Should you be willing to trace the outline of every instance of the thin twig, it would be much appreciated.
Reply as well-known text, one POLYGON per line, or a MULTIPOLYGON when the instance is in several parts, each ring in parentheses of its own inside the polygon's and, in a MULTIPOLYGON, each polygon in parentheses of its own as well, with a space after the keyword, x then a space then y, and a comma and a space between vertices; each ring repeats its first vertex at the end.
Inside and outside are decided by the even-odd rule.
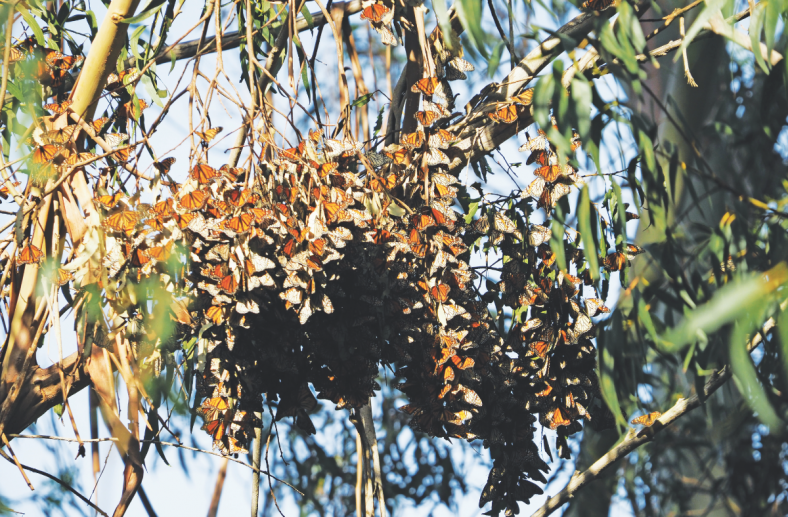
POLYGON ((8 450, 12 457, 14 462, 22 475, 31 491, 34 491, 35 489, 25 472, 17 458, 13 450, 10 445, 9 441, 4 432, 1 436, 2 436, 2 441, 8 449, 8 450))
MULTIPOLYGON (((95 510, 105 517, 109 516, 97 506, 91 502, 67 483, 55 476, 48 473, 23 464, 20 466, 29 471, 46 477, 58 483, 67 490, 72 493, 95 510)), ((0 449, 0 454, 9 462, 13 463, 13 461, 5 452, 0 449)))

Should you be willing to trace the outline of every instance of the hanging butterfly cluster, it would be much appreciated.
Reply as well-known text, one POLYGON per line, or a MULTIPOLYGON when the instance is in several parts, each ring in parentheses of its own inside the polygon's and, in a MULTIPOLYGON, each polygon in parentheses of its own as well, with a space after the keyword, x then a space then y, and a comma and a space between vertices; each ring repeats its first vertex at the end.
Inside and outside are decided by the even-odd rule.
MULTIPOLYGON (((477 220, 468 222, 454 208, 463 185, 448 170, 452 146, 459 138, 446 129, 455 102, 448 81, 464 79, 473 68, 458 51, 447 50, 438 29, 427 39, 435 73, 416 82, 410 90, 422 96, 416 129, 380 152, 366 152, 352 138, 333 140, 314 130, 294 148, 272 152, 250 171, 198 162, 184 184, 168 183, 174 196, 145 205, 135 196, 107 192, 101 180, 94 202, 103 216, 100 265, 91 263, 97 252, 85 253, 85 264, 58 273, 64 284, 76 276, 81 286, 99 282, 136 347, 148 342, 157 316, 136 306, 132 287, 153 276, 171 295, 171 310, 178 326, 177 338, 197 357, 199 411, 216 448, 229 455, 245 451, 263 404, 276 405, 276 420, 291 416, 303 431, 316 432, 308 414, 318 405, 309 385, 338 408, 360 408, 375 394, 379 364, 394 366, 410 403, 400 409, 411 416, 410 426, 431 436, 484 441, 495 461, 481 499, 511 512, 541 490, 536 484, 548 469, 534 443, 535 421, 558 431, 560 455, 568 457, 566 437, 580 429, 580 420, 591 418, 596 390, 592 316, 607 310, 598 298, 583 299, 580 279, 556 267, 549 228, 524 219, 522 208, 488 203, 477 220), (500 279, 481 294, 470 261, 471 247, 500 249, 505 257, 500 279), (513 315, 513 325, 505 342, 487 307, 490 302, 513 315), (175 249, 188 250, 186 265, 168 259, 175 249)), ((542 132, 523 147, 539 165, 536 179, 523 194, 548 213, 579 179, 570 164, 559 164, 554 147, 542 132)), ((57 171, 97 158, 75 150, 76 125, 36 134, 32 162, 57 171)), ((107 89, 120 99, 115 119, 136 121, 147 104, 123 92, 140 74, 134 68, 109 77, 107 89)), ((515 124, 530 106, 533 92, 528 89, 488 114, 498 124, 515 124)), ((393 7, 373 2, 362 13, 380 33, 392 34, 393 7)), ((17 264, 40 262, 44 253, 30 244, 21 249, 17 264)), ((152 345, 142 354, 144 364, 160 365, 163 344, 152 345)), ((103 133, 104 140, 115 149, 129 139, 124 133, 103 133)), ((576 270, 586 268, 581 250, 566 245, 576 270)), ((168 177, 174 158, 154 163, 160 177, 168 177)), ((128 160, 130 146, 113 153, 110 165, 128 160)), ((198 134, 205 147, 222 129, 214 128, 198 134)), ((46 106, 57 115, 69 113, 69 101, 46 106)), ((109 119, 95 120, 93 130, 100 135, 109 119)), ((108 336, 95 336, 94 342, 106 347, 108 336)), ((618 256, 606 260, 622 269, 618 256)), ((65 57, 52 58, 52 63, 69 63, 65 57)))

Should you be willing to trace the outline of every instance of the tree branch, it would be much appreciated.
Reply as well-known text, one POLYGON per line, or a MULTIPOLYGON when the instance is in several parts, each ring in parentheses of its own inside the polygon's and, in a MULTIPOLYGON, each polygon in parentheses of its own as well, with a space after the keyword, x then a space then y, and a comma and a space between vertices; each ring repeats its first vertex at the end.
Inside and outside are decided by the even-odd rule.
MULTIPOLYGON (((549 37, 522 59, 502 83, 497 86, 493 84, 488 86, 491 91, 462 119, 447 129, 460 136, 461 141, 451 148, 452 153, 449 168, 450 172, 457 173, 470 162, 498 147, 503 142, 533 122, 532 114, 526 112, 514 124, 496 124, 486 115, 496 107, 497 103, 510 98, 521 91, 552 61, 564 52, 562 41, 569 39, 580 42, 594 27, 598 18, 608 19, 616 13, 616 9, 608 9, 600 13, 594 12, 579 15, 556 31, 556 36, 549 37)), ((637 13, 645 12, 651 3, 643 0, 634 6, 637 13)))

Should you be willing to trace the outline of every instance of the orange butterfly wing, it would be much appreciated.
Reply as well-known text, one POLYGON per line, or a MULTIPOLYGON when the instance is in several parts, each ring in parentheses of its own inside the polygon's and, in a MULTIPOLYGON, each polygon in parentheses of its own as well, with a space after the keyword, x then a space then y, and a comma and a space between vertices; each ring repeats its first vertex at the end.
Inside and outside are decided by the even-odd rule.
POLYGON ((17 261, 17 265, 32 264, 38 264, 42 261, 44 257, 44 253, 40 249, 34 245, 30 244, 22 248, 18 255, 17 261))
POLYGON ((203 184, 208 183, 214 179, 220 176, 220 172, 208 165, 204 163, 196 165, 192 170, 191 177, 197 180, 199 184, 203 184))

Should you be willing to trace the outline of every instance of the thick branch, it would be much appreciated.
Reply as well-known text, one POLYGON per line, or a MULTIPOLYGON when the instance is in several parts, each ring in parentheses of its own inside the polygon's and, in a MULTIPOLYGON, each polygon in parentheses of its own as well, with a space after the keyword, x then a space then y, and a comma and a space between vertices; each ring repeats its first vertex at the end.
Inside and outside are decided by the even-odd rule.
POLYGON ((15 409, 9 415, 6 426, 7 435, 19 433, 25 429, 50 409, 64 401, 59 375, 61 370, 67 375, 71 375, 69 397, 89 385, 89 379, 84 369, 84 363, 79 361, 79 353, 75 352, 64 359, 62 363, 58 363, 46 368, 35 366, 27 381, 22 386, 15 409))

